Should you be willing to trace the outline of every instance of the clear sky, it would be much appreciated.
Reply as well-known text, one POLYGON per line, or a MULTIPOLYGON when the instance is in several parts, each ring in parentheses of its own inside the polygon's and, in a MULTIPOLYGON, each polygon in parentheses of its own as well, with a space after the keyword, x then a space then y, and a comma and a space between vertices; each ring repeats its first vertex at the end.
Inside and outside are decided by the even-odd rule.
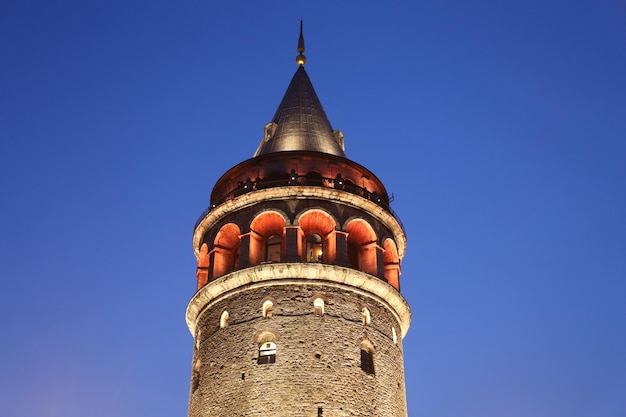
POLYGON ((3 0, 0 7, 0 417, 186 417, 193 343, 184 320, 185 306, 195 290, 195 268, 191 240, 193 223, 208 204, 211 188, 223 172, 253 154, 294 72, 299 20, 304 18, 308 73, 334 128, 344 131, 348 157, 374 171, 396 198, 392 204, 408 231, 408 252, 402 264, 402 291, 413 310, 413 323, 404 344, 408 404, 410 417, 625 417, 626 405, 626 1, 497 0, 355 1, 67 1, 3 0))

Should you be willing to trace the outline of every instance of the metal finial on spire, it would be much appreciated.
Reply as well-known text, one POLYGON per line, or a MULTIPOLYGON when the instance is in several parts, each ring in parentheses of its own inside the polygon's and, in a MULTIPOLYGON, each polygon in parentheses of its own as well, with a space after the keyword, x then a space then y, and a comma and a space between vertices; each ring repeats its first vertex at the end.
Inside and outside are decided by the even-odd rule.
POLYGON ((296 62, 299 66, 303 66, 306 62, 306 57, 302 54, 305 50, 303 32, 303 22, 301 19, 300 24, 300 32, 297 52, 298 50, 299 54, 296 58, 296 62))

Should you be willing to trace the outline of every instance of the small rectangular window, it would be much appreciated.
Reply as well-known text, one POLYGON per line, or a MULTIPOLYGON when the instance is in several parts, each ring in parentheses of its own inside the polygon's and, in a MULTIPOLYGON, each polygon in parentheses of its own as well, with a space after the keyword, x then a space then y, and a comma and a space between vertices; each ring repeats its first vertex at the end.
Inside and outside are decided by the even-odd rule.
POLYGON ((374 374, 374 368, 373 357, 372 353, 364 349, 361 349, 361 369, 365 372, 369 374, 374 374))
POLYGON ((259 354, 257 364, 264 364, 275 363, 276 353, 276 347, 275 343, 271 342, 265 342, 260 346, 259 350, 259 354))
POLYGON ((272 235, 267 239, 266 244, 266 261, 271 262, 280 262, 281 258, 281 250, 282 240, 279 235, 272 235))

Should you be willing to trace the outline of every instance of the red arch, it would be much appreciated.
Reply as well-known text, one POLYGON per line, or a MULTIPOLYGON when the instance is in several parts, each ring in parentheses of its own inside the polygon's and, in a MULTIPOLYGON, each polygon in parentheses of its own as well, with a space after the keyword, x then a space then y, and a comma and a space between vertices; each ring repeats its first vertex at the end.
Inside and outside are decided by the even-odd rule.
POLYGON ((397 246, 393 240, 388 238, 384 242, 384 252, 383 259, 385 268, 384 272, 386 281, 399 291, 399 282, 400 270, 399 259, 397 250, 397 246))
MULTIPOLYGON (((284 247, 284 229, 286 222, 285 218, 280 213, 273 211, 266 211, 255 217, 251 223, 250 245, 249 260, 251 265, 257 265, 265 260, 267 239, 272 235, 276 235, 280 236, 283 243, 280 247, 284 247)), ((280 251, 284 254, 284 248, 280 251)))
POLYGON ((376 244, 377 237, 373 229, 369 223, 362 219, 353 219, 347 224, 346 229, 348 233, 347 242, 348 240, 349 258, 350 262, 353 268, 366 272, 373 275, 377 275, 377 252, 378 248, 376 244))
POLYGON ((209 260, 208 247, 206 243, 203 243, 200 249, 200 253, 198 257, 198 265, 196 274, 197 282, 197 288, 198 290, 204 286, 208 281, 208 274, 209 260))
POLYGON ((322 237, 322 263, 331 263, 335 261, 336 257, 336 238, 335 234, 336 222, 329 213, 319 209, 310 209, 303 213, 299 218, 298 222, 300 229, 300 255, 303 260, 307 259, 305 251, 306 245, 306 237, 312 234, 316 234, 322 237))
POLYGON ((216 278, 234 270, 238 263, 240 244, 240 229, 236 224, 230 223, 223 226, 218 232, 214 241, 214 246, 213 250, 214 254, 213 265, 213 278, 216 278))

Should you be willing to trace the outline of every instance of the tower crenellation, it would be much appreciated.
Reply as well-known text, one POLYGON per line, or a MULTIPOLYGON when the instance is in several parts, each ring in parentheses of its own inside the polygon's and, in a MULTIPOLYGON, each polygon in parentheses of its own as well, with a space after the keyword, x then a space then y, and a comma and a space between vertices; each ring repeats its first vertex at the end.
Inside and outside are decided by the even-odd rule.
POLYGON ((407 416, 402 341, 410 324, 410 309, 400 292, 400 264, 406 248, 406 237, 400 221, 390 207, 388 194, 382 182, 369 170, 346 157, 342 132, 333 130, 304 68, 304 41, 301 28, 298 46, 297 70, 271 122, 265 126, 263 137, 253 157, 231 168, 214 185, 209 206, 196 223, 192 242, 197 260, 197 289, 188 306, 186 320, 194 339, 189 417, 277 416, 375 416, 398 417, 407 416))

